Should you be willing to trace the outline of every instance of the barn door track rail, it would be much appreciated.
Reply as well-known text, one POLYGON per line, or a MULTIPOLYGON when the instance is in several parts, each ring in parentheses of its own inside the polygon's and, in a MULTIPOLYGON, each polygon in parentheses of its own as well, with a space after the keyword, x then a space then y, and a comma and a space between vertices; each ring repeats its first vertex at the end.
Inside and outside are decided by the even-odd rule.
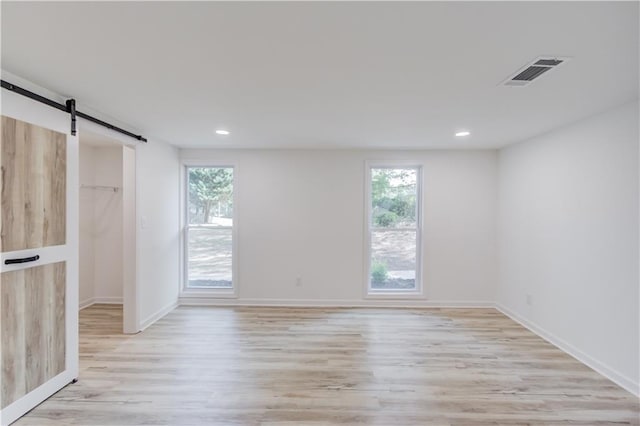
POLYGON ((76 118, 79 117, 94 123, 142 142, 147 142, 146 138, 140 135, 138 135, 82 112, 76 110, 76 103, 75 99, 68 99, 65 104, 62 104, 40 95, 15 85, 4 80, 0 80, 2 88, 16 93, 42 103, 56 109, 69 113, 71 117, 71 134, 76 136, 76 118))

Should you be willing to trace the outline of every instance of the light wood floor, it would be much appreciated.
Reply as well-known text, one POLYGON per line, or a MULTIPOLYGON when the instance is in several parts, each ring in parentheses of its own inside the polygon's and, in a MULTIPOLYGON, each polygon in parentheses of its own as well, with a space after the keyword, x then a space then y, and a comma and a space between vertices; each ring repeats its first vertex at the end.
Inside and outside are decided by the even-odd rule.
POLYGON ((640 424, 638 399, 492 309, 320 309, 180 307, 138 336, 122 336, 120 309, 102 305, 81 311, 81 369, 79 382, 62 390, 15 424, 20 425, 256 425, 284 426, 349 424, 394 426, 413 425, 562 425, 640 424))

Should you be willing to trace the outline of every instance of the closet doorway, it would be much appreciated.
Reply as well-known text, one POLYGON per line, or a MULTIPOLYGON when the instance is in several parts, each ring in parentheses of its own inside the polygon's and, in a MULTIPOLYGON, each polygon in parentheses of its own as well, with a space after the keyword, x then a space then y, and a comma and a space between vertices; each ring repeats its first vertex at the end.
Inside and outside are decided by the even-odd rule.
POLYGON ((79 291, 80 309, 98 310, 110 329, 119 328, 124 333, 137 333, 139 329, 136 283, 135 155, 134 147, 125 145, 118 139, 82 129, 79 133, 79 175, 80 185, 79 208, 79 291))

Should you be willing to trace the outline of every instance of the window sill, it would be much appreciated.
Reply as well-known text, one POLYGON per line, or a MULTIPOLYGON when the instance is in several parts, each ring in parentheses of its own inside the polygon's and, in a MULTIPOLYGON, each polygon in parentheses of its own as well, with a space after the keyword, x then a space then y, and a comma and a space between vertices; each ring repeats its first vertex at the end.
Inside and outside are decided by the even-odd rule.
POLYGON ((190 289, 183 289, 180 293, 179 297, 182 298, 225 298, 234 299, 238 298, 237 293, 234 289, 196 289, 192 288, 190 289))
POLYGON ((367 299, 389 299, 393 300, 404 299, 427 299, 422 291, 369 291, 364 298, 367 299))

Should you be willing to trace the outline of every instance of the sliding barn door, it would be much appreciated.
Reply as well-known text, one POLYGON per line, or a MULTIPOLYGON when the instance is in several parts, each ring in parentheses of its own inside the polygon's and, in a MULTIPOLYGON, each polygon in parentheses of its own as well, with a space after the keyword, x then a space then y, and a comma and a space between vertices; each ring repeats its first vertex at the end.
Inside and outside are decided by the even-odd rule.
POLYGON ((77 313, 77 306, 69 306, 67 295, 68 258, 70 254, 67 238, 67 135, 8 117, 2 116, 1 149, 1 178, 0 247, 2 252, 0 332, 0 355, 1 375, 0 398, 3 425, 12 422, 73 379, 67 364, 68 332, 68 321, 73 321, 72 312, 77 313))

